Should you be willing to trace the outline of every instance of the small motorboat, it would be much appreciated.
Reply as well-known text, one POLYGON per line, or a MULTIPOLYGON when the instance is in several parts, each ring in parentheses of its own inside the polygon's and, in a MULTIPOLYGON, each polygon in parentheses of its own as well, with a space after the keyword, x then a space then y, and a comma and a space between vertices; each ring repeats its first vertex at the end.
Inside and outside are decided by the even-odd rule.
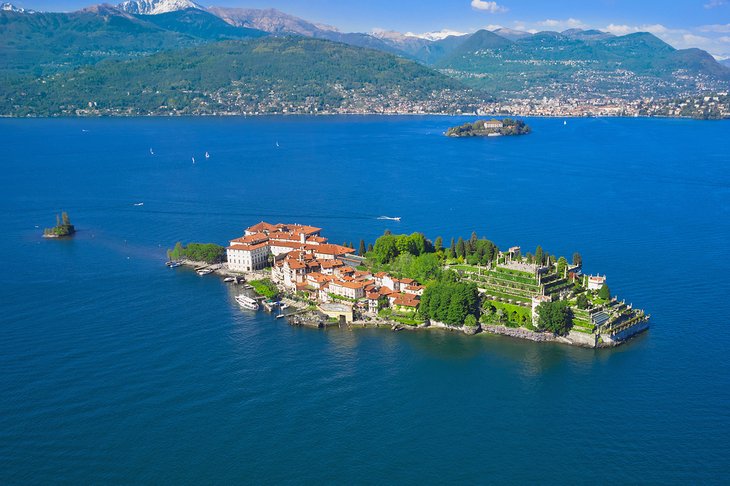
POLYGON ((235 277, 227 277, 222 281, 227 282, 235 282, 235 277))

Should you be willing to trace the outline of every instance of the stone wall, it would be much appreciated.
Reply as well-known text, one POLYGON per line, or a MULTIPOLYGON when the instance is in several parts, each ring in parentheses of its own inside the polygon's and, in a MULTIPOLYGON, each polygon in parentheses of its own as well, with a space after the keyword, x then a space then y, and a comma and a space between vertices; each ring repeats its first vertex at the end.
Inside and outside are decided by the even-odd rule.
POLYGON ((596 347, 597 343, 597 334, 589 334, 572 330, 568 334, 564 339, 568 340, 570 344, 572 344, 594 348, 596 347))
POLYGON ((611 336, 611 335, 600 334, 604 346, 615 346, 648 329, 649 327, 649 323, 647 319, 639 323, 611 336))
POLYGON ((555 341, 555 337, 549 333, 536 332, 521 328, 509 328, 505 326, 501 326, 482 324, 482 329, 483 331, 502 335, 539 342, 555 341))

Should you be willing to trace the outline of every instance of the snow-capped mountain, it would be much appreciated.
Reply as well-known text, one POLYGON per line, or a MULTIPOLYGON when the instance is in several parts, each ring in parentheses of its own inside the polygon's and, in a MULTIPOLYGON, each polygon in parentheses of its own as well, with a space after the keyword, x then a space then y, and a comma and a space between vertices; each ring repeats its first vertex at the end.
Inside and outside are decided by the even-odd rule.
POLYGON ((7 11, 21 13, 34 13, 34 11, 25 9, 20 7, 16 7, 16 6, 10 3, 5 2, 5 3, 0 4, 0 11, 7 11))
POLYGON ((126 0, 117 6, 122 10, 132 14, 153 15, 193 8, 203 10, 205 8, 191 0, 126 0))
POLYGON ((339 31, 334 27, 310 22, 272 8, 265 9, 211 7, 206 10, 234 26, 252 28, 275 34, 298 34, 313 37, 325 37, 326 33, 339 31))
POLYGON ((408 37, 414 37, 431 41, 437 41, 453 36, 463 36, 468 34, 468 33, 451 30, 447 29, 444 29, 440 31, 421 33, 416 33, 408 32, 404 35, 408 37))

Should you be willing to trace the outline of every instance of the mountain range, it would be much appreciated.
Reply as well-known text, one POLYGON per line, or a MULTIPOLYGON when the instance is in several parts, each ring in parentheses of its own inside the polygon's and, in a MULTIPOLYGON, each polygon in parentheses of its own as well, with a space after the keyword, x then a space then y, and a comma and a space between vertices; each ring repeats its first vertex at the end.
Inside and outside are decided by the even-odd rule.
MULTIPOLYGON (((531 33, 509 29, 482 30, 466 35, 409 35, 396 32, 344 33, 334 27, 311 22, 274 9, 206 8, 191 0, 127 0, 116 6, 103 4, 68 13, 26 11, 5 3, 0 9, 0 82, 23 89, 24 84, 68 78, 79 79, 93 71, 108 72, 116 60, 143 68, 144 58, 173 59, 178 51, 187 55, 226 56, 233 41, 246 44, 237 60, 248 60, 256 51, 256 45, 268 53, 270 63, 283 66, 276 71, 282 86, 303 80, 281 63, 292 61, 279 49, 271 49, 270 38, 295 37, 321 41, 307 45, 307 58, 313 63, 319 53, 328 72, 311 73, 320 93, 324 84, 348 76, 331 56, 342 56, 362 67, 359 80, 371 87, 378 82, 399 82, 407 95, 399 101, 416 106, 432 99, 403 76, 382 77, 377 70, 386 65, 408 65, 415 73, 435 72, 431 92, 464 92, 456 105, 470 104, 493 95, 500 99, 553 97, 606 97, 632 99, 643 97, 670 97, 712 90, 727 90, 730 83, 730 69, 700 49, 677 50, 648 32, 617 36, 597 30, 572 29, 561 32, 531 33), (332 42, 346 45, 335 50, 328 47, 332 42), (396 59, 383 64, 383 53, 396 59)), ((399 86, 383 86, 379 93, 399 91, 399 86)), ((207 94, 228 88, 207 86, 207 94)), ((238 77, 231 73, 222 83, 230 83, 238 77)), ((165 76, 180 77, 165 69, 165 76)))

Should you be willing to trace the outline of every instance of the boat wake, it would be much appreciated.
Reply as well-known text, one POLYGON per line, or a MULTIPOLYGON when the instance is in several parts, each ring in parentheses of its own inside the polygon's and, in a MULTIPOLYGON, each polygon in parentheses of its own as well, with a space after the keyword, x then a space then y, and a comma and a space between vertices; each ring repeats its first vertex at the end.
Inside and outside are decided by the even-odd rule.
POLYGON ((381 220, 400 221, 401 217, 380 216, 379 216, 377 219, 381 220))

